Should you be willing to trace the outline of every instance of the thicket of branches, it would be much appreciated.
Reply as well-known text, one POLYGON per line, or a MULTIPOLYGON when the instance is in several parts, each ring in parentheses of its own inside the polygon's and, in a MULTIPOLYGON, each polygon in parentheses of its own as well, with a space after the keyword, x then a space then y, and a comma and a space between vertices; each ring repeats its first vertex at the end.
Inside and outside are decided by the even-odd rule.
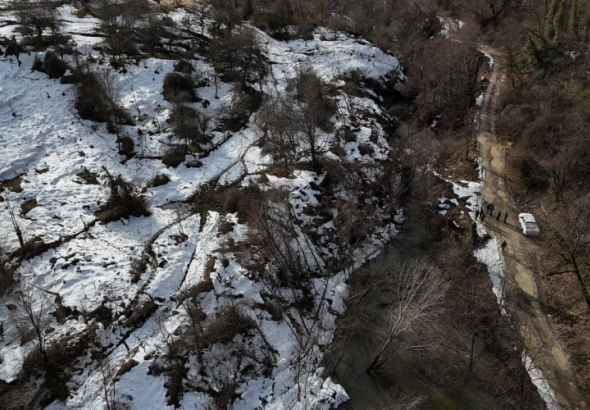
POLYGON ((62 3, 54 0, 12 0, 11 7, 15 10, 18 23, 22 25, 25 29, 25 34, 29 34, 36 37, 36 41, 37 45, 42 45, 43 41, 43 35, 46 30, 50 30, 51 38, 54 39, 62 24, 58 17, 56 8, 62 3))

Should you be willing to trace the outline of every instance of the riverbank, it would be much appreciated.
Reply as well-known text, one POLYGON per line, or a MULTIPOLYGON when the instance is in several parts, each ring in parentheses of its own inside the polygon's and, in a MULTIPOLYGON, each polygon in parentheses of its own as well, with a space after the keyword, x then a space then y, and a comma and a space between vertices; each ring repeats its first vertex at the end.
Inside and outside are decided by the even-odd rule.
MULTIPOLYGON (((394 307, 388 303, 387 292, 379 292, 378 303, 373 303, 368 318, 348 341, 334 373, 350 397, 344 408, 353 410, 382 409, 389 404, 415 400, 421 401, 417 408, 442 410, 459 409, 497 409, 508 408, 539 409, 545 407, 529 378, 518 353, 518 336, 506 318, 500 313, 486 266, 478 263, 473 251, 485 245, 485 241, 479 238, 469 217, 468 199, 458 195, 450 200, 460 205, 449 208, 445 214, 447 224, 440 235, 430 236, 412 219, 407 220, 401 231, 368 267, 383 264, 391 266, 416 258, 426 257, 435 261, 449 282, 449 289, 443 302, 444 311, 434 323, 412 330, 412 334, 403 337, 422 340, 424 347, 393 352, 382 367, 370 373, 366 371, 374 356, 375 347, 381 340, 383 328, 394 307)), ((350 329, 341 329, 337 337, 336 347, 350 329)))

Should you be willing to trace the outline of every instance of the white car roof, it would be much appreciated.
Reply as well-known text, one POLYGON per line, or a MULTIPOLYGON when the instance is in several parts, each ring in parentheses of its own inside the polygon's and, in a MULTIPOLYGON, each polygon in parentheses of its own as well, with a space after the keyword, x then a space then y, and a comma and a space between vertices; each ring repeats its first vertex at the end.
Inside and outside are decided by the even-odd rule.
POLYGON ((519 213, 519 218, 520 218, 526 222, 532 222, 536 223, 536 221, 533 215, 529 213, 521 213, 520 215, 519 213))

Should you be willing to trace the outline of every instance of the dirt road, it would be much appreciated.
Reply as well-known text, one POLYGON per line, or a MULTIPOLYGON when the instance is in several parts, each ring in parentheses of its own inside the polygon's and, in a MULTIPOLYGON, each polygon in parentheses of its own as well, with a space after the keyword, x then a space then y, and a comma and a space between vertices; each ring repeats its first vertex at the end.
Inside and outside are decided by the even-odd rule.
POLYGON ((567 355, 542 308, 542 303, 539 299, 537 283, 538 278, 528 266, 527 261, 535 249, 534 244, 521 234, 517 219, 520 212, 518 204, 508 193, 505 184, 506 172, 505 151, 497 139, 495 123, 495 106, 505 84, 505 76, 500 69, 500 56, 498 52, 488 47, 480 47, 481 50, 491 55, 495 62, 484 97, 481 112, 480 131, 477 138, 483 167, 483 184, 482 197, 484 204, 491 203, 495 205, 495 216, 498 211, 502 211, 502 218, 499 222, 488 216, 486 223, 489 230, 498 237, 499 242, 507 241, 505 256, 507 275, 505 291, 506 305, 525 341, 529 357, 533 358, 534 364, 539 368, 555 395, 555 407, 565 410, 586 409, 590 408, 586 397, 586 393, 578 384, 567 355), (505 211, 509 215, 506 225, 502 222, 505 211))

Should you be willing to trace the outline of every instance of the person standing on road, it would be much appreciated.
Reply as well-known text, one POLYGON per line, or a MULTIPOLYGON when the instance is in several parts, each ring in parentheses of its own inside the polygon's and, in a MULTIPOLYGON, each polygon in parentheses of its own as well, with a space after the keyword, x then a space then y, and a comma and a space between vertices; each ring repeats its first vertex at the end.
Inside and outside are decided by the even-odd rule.
POLYGON ((498 211, 498 213, 496 217, 496 218, 497 223, 500 219, 501 215, 501 211, 498 211))
POLYGON ((506 211, 504 215, 504 219, 503 221, 505 225, 507 220, 508 214, 506 211))
POLYGON ((493 204, 490 204, 488 205, 489 211, 490 216, 493 216, 493 212, 495 207, 494 206, 493 204))
POLYGON ((501 245, 502 251, 503 253, 507 245, 506 241, 503 241, 501 245))

